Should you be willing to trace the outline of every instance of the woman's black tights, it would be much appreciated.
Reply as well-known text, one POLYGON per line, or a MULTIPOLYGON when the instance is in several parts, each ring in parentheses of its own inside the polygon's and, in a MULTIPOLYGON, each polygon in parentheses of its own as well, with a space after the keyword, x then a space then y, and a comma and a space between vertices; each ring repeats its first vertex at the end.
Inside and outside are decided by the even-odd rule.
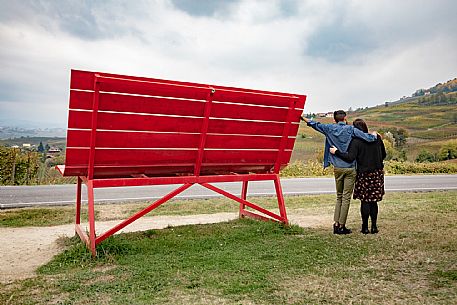
POLYGON ((372 228, 377 229, 377 221, 378 209, 378 205, 376 201, 370 202, 366 201, 362 201, 361 204, 362 229, 362 231, 367 230, 368 230, 368 219, 371 218, 372 228))

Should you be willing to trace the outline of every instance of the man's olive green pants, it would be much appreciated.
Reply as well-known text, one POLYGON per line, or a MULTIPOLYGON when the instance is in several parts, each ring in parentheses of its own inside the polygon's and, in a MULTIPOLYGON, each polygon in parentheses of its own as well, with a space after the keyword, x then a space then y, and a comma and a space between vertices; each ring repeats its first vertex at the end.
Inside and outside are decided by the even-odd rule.
POLYGON ((356 178, 356 168, 334 168, 334 174, 336 186, 337 198, 335 208, 334 217, 334 221, 343 226, 346 222, 350 204, 351 198, 353 191, 356 178))

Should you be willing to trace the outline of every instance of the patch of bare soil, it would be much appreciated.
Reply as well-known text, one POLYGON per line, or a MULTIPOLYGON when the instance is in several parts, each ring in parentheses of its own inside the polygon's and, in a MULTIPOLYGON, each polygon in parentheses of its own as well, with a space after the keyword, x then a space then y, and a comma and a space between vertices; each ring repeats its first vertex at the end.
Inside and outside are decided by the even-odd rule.
MULTIPOLYGON (((17 280, 33 277, 37 268, 51 260, 53 256, 57 254, 62 250, 62 246, 59 246, 58 239, 62 237, 70 237, 74 236, 74 225, 60 225, 48 227, 0 228, 0 252, 2 257, 0 267, 0 283, 8 283, 17 280)), ((217 213, 215 214, 207 214, 180 216, 158 216, 143 218, 137 220, 119 232, 126 232, 143 231, 151 229, 161 229, 171 226, 175 226, 193 224, 205 224, 222 222, 232 220, 238 217, 238 213, 217 213)), ((304 227, 315 227, 328 225, 331 221, 330 215, 310 215, 290 214, 289 219, 291 223, 304 227)), ((111 228, 120 222, 119 220, 112 221, 96 222, 96 229, 97 233, 102 233, 111 228)), ((88 226, 83 224, 83 228, 88 226)))

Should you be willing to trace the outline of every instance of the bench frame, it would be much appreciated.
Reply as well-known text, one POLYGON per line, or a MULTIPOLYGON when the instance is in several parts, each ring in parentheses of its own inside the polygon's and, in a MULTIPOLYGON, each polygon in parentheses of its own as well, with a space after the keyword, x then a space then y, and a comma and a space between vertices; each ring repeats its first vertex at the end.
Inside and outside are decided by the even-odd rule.
MULTIPOLYGON (((288 224, 288 220, 280 181, 279 172, 281 165, 281 157, 285 150, 293 115, 295 104, 299 98, 307 98, 303 96, 291 96, 288 112, 275 164, 270 173, 248 174, 200 175, 209 121, 212 99, 215 89, 209 86, 204 113, 204 120, 201 131, 198 152, 193 175, 185 176, 161 177, 150 177, 143 175, 126 178, 94 178, 94 164, 96 143, 97 121, 100 87, 101 82, 117 81, 96 73, 94 80, 94 88, 89 157, 87 176, 78 176, 76 190, 76 208, 75 231, 86 244, 93 256, 96 256, 96 246, 106 239, 136 220, 150 212, 195 184, 199 184, 204 187, 239 203, 239 217, 250 217, 262 220, 273 220, 288 224), (144 209, 136 213, 100 235, 96 236, 94 201, 94 188, 158 185, 183 184, 156 201, 144 209), (273 180, 278 201, 279 215, 261 207, 247 200, 248 181, 261 181, 263 180, 273 180), (88 202, 88 220, 89 228, 87 234, 81 226, 81 201, 82 182, 87 186, 88 202), (237 196, 210 184, 220 182, 242 182, 241 195, 237 196), (261 213, 256 213, 246 210, 246 206, 261 213)), ((65 166, 57 166, 58 170, 63 174, 65 170, 65 166)))

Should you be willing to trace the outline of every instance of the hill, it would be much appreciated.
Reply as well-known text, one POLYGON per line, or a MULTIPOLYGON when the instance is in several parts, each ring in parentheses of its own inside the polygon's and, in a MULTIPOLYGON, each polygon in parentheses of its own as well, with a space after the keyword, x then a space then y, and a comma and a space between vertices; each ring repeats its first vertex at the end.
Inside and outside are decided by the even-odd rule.
POLYGON ((453 92, 457 92, 457 78, 448 81, 443 84, 439 83, 433 87, 432 87, 428 89, 420 89, 415 92, 412 96, 415 97, 425 96, 429 94, 433 94, 442 93, 444 94, 453 92))
POLYGON ((10 139, 6 139, 0 140, 0 146, 10 146, 17 145, 21 147, 22 147, 23 144, 30 144, 36 146, 38 146, 41 141, 44 145, 48 144, 50 146, 55 146, 60 148, 64 148, 66 145, 66 138, 64 137, 30 137, 26 136, 28 137, 21 137, 10 139))
MULTIPOLYGON (((348 112, 348 119, 350 123, 357 118, 361 118, 365 120, 371 130, 385 130, 393 128, 404 128, 408 134, 407 144, 403 147, 409 160, 413 162, 421 150, 425 150, 435 153, 445 144, 457 139, 457 78, 428 89, 419 89, 413 96, 404 98, 396 102, 384 104, 369 108, 348 112)), ((323 149, 323 136, 302 124, 299 130, 299 134, 293 153, 292 160, 301 160, 316 159, 323 149)), ((321 123, 333 123, 332 118, 317 118, 321 123)))

